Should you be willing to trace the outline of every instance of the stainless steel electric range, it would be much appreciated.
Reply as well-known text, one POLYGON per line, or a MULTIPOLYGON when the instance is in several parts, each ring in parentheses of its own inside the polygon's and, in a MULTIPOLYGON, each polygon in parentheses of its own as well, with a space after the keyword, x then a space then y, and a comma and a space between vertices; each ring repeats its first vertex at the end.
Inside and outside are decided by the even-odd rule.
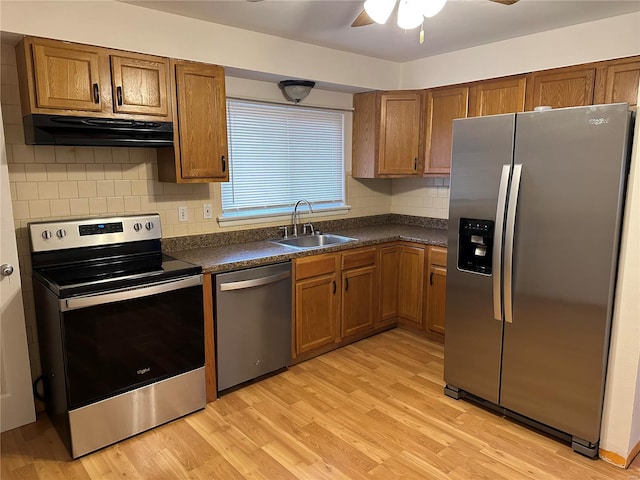
POLYGON ((201 267, 177 260, 162 254, 160 217, 156 214, 31 223, 29 227, 33 269, 33 281, 45 400, 50 418, 71 454, 75 458, 202 408, 205 404, 204 349, 204 329, 201 267))

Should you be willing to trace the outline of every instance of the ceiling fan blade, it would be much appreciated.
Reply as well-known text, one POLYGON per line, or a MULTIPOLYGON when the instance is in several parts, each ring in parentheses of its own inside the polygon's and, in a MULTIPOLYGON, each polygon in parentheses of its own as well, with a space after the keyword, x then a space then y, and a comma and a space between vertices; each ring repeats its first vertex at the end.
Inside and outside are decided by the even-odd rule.
POLYGON ((489 1, 506 5, 511 5, 516 3, 520 0, 491 0, 489 1))
POLYGON ((368 15, 364 9, 353 22, 350 27, 358 27, 363 26, 370 25, 375 23, 368 15))

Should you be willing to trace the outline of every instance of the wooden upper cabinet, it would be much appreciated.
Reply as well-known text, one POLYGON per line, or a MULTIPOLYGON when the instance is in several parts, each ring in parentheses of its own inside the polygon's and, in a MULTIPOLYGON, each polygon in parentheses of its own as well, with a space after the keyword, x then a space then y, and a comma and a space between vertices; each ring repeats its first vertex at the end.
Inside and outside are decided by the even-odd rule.
POLYGON ((380 104, 381 111, 379 145, 379 162, 378 175, 417 175, 418 171, 419 140, 420 132, 421 102, 420 95, 416 93, 403 93, 387 93, 381 95, 380 104))
POLYGON ((526 76, 485 81, 472 85, 469 89, 469 107, 468 116, 470 117, 523 112, 525 106, 526 76))
POLYGON ((466 118, 467 112, 469 91, 468 87, 454 87, 427 91, 426 98, 426 116, 425 120, 426 134, 424 174, 438 176, 450 174, 453 120, 457 118, 466 118))
POLYGON ((110 87, 104 79, 104 75, 108 75, 101 57, 100 49, 91 47, 41 39, 26 43, 27 55, 30 48, 32 57, 26 60, 33 69, 29 79, 33 82, 35 89, 35 97, 31 105, 37 109, 74 110, 78 111, 99 112, 111 110, 108 101, 111 97, 103 89, 110 87))
POLYGON ((640 57, 633 57, 625 59, 607 62, 607 65, 598 69, 596 80, 596 88, 594 99, 594 104, 609 103, 617 103, 626 102, 632 107, 637 107, 638 99, 638 86, 640 83, 640 57))
POLYGON ((64 115, 161 121, 168 122, 172 120, 172 112, 169 85, 169 58, 158 57, 54 40, 31 37, 26 37, 15 47, 23 116, 34 114, 64 115))
POLYGON ((579 67, 570 67, 533 73, 527 89, 525 110, 530 111, 537 106, 549 106, 556 108, 593 105, 596 67, 592 66, 581 66, 579 67))
POLYGON ((162 117, 168 117, 171 111, 170 106, 169 81, 169 59, 130 54, 126 56, 110 55, 111 64, 112 90, 114 94, 114 111, 121 113, 151 115, 162 117))
POLYGON ((158 149, 159 180, 181 183, 196 183, 220 181, 228 181, 228 167, 225 82, 223 68, 218 66, 182 61, 171 61, 172 89, 175 93, 174 140, 174 147, 158 149))
POLYGON ((398 176, 415 176, 419 174, 418 165, 419 159, 422 101, 422 92, 408 91, 398 91, 396 92, 371 92, 354 95, 353 138, 352 177, 359 178, 391 177, 398 176))

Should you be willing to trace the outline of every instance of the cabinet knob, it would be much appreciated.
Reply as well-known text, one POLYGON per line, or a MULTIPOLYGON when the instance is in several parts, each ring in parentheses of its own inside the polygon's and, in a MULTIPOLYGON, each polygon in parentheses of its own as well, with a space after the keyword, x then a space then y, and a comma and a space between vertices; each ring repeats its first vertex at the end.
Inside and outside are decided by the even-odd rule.
POLYGON ((224 155, 221 157, 222 169, 223 174, 226 170, 226 159, 224 155))
POLYGON ((99 104, 100 102, 99 88, 98 83, 94 83, 93 85, 93 89, 94 103, 99 104))
POLYGON ((120 107, 123 103, 122 87, 118 86, 116 89, 117 95, 117 103, 120 107))

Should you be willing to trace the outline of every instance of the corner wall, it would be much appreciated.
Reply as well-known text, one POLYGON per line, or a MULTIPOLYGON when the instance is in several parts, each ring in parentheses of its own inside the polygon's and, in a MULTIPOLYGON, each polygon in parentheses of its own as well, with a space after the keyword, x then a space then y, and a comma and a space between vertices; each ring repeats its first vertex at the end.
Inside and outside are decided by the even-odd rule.
POLYGON ((601 439, 601 457, 619 466, 628 466, 640 449, 640 257, 640 119, 636 118, 634 143, 623 227, 616 297, 614 310, 601 439))

